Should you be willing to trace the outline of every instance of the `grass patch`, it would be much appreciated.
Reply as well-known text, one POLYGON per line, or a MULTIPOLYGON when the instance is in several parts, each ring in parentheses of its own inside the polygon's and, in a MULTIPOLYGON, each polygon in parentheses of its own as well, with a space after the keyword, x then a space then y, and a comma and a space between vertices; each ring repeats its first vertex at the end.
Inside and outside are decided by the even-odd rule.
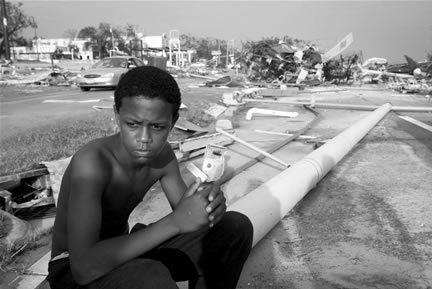
POLYGON ((3 140, 0 143, 1 150, 0 155, 0 175, 5 175, 20 172, 39 167, 41 162, 55 160, 71 156, 83 145, 93 139, 114 133, 114 122, 112 112, 105 111, 101 111, 90 114, 80 115, 79 118, 69 118, 41 127, 27 131, 3 140))
MULTIPOLYGON (((80 117, 67 118, 63 120, 18 134, 0 141, 0 146, 2 149, 0 153, 0 175, 7 175, 24 171, 40 167, 41 161, 49 161, 56 160, 72 156, 81 146, 94 139, 109 135, 115 132, 115 124, 112 111, 104 110, 88 114, 78 116, 80 117)), ((206 114, 200 109, 195 109, 180 113, 188 120, 203 127, 207 126, 214 121, 214 118, 206 114)), ((174 129, 170 135, 169 140, 177 140, 186 138, 188 135, 180 132, 174 129)))

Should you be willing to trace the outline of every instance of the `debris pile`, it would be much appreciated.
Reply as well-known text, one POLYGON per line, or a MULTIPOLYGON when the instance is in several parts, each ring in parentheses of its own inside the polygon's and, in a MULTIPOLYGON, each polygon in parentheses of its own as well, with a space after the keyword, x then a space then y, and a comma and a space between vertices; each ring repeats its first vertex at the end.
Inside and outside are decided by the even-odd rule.
MULTIPOLYGON (((295 86, 301 89, 307 86, 320 86, 346 84, 350 85, 373 84, 386 84, 391 89, 405 93, 420 93, 429 94, 432 81, 432 62, 417 62, 405 54, 406 63, 398 64, 389 64, 386 58, 378 57, 373 57, 363 61, 362 51, 344 52, 353 43, 353 35, 350 33, 326 52, 320 51, 318 47, 296 40, 289 39, 283 40, 276 38, 265 39, 260 41, 250 41, 243 43, 241 52, 232 59, 233 63, 225 65, 216 65, 215 59, 207 60, 200 60, 180 67, 168 65, 167 69, 174 77, 183 78, 187 77, 204 79, 206 87, 241 87, 246 88, 268 86, 295 86)), ((19 67, 20 62, 15 63, 3 61, 1 65, 0 86, 33 84, 51 86, 74 86, 77 74, 55 65, 46 63, 43 69, 19 67)))
POLYGON ((17 65, 10 61, 6 61, 1 64, 0 79, 0 86, 19 85, 28 85, 32 84, 36 85, 53 86, 69 86, 74 85, 77 74, 66 69, 64 69, 56 65, 50 67, 41 62, 40 67, 34 67, 30 68, 25 65, 21 66, 17 65))
POLYGON ((243 49, 241 57, 237 59, 240 69, 245 73, 248 80, 253 81, 271 82, 277 79, 287 81, 297 72, 299 65, 295 60, 294 51, 290 46, 283 44, 274 44, 274 41, 270 40, 265 40, 261 41, 248 43, 243 49))

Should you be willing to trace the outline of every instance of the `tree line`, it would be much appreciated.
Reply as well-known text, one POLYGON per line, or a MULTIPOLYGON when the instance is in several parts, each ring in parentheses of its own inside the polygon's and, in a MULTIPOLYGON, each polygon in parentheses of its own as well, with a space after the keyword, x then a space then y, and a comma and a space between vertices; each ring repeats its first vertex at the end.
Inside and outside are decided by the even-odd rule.
MULTIPOLYGON (((103 57, 109 55, 109 51, 115 47, 131 56, 138 39, 137 35, 138 25, 126 24, 124 27, 118 26, 113 27, 110 23, 101 22, 98 27, 90 26, 85 27, 79 30, 73 29, 69 29, 64 32, 64 37, 72 39, 87 39, 84 49, 93 49, 96 55, 103 57)), ((213 50, 219 51, 222 58, 226 57, 228 51, 231 55, 233 51, 237 56, 240 55, 240 50, 228 46, 233 44, 228 40, 219 39, 210 37, 197 37, 190 34, 179 34, 180 48, 188 50, 196 50, 195 58, 200 59, 211 59, 213 50)), ((14 4, 6 1, 6 10, 8 22, 7 29, 10 47, 17 46, 24 46, 31 47, 32 43, 32 39, 25 39, 22 35, 23 30, 29 28, 38 28, 37 23, 34 17, 26 15, 22 10, 23 3, 14 4)), ((5 53, 4 24, 0 28, 0 57, 4 57, 5 53)), ((74 53, 78 53, 78 47, 70 43, 68 50, 74 53)), ((298 42, 298 39, 293 40, 286 36, 281 39, 293 42, 298 42)), ((241 43, 241 45, 250 46, 252 42, 241 43)))

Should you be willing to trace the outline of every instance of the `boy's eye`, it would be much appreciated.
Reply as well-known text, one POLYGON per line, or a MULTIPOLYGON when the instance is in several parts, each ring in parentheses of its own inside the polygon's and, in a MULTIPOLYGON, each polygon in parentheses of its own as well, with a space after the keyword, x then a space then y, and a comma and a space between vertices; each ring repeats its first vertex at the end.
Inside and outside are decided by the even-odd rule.
POLYGON ((127 122, 127 124, 126 122, 127 126, 131 127, 134 128, 132 127, 137 127, 137 124, 133 122, 127 122))
POLYGON ((159 130, 161 130, 165 128, 167 126, 155 124, 153 125, 152 125, 154 129, 159 130))

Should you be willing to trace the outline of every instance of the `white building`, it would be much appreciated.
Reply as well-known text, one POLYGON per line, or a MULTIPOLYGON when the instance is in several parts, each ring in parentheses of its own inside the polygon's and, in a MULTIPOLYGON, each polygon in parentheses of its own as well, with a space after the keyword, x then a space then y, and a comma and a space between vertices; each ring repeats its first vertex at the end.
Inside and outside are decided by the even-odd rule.
POLYGON ((33 53, 44 54, 50 54, 54 53, 57 49, 61 49, 64 54, 73 54, 69 50, 69 45, 76 45, 78 48, 78 55, 79 59, 88 60, 93 60, 93 51, 90 47, 86 47, 86 43, 90 41, 83 39, 78 39, 72 40, 68 38, 44 39, 39 38, 33 40, 32 43, 33 53))

